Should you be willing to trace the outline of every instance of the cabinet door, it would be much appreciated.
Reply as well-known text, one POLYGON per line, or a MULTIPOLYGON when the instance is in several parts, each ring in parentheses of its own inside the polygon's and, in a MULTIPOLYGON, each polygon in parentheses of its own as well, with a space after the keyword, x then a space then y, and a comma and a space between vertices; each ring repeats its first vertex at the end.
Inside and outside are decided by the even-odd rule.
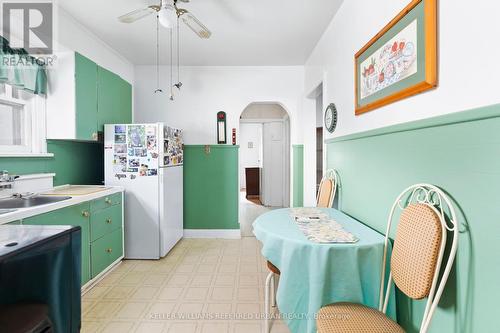
POLYGON ((123 229, 119 228, 110 233, 105 235, 94 242, 91 243, 91 255, 92 273, 92 277, 94 278, 120 257, 123 255, 123 229))
POLYGON ((132 119, 132 88, 130 84, 112 72, 100 67, 98 69, 98 130, 103 131, 104 124, 125 123, 130 123, 132 119))
POLYGON ((79 226, 81 227, 82 247, 82 252, 81 256, 82 264, 82 285, 90 280, 90 242, 89 219, 89 202, 80 204, 64 208, 43 214, 24 219, 22 223, 26 225, 64 225, 79 226))
POLYGON ((77 53, 75 53, 75 95, 76 120, 76 139, 85 140, 97 140, 97 122, 98 124, 97 108, 98 104, 97 99, 97 65, 92 61, 77 53))

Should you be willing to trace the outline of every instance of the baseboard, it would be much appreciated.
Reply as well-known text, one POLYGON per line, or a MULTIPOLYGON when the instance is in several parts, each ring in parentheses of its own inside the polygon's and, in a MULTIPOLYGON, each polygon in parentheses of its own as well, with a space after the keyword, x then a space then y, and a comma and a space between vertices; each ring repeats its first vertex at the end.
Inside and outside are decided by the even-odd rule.
POLYGON ((233 239, 241 239, 241 234, 240 229, 184 229, 184 238, 212 238, 233 239))

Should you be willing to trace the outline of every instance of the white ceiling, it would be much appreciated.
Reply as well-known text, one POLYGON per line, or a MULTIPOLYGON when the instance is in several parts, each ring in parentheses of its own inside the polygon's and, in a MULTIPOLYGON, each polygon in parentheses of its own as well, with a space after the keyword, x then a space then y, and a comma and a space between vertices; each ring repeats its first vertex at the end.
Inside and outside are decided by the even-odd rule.
MULTIPOLYGON (((343 0, 191 0, 190 4, 179 3, 179 7, 187 9, 197 16, 212 32, 212 37, 208 40, 199 39, 187 26, 181 26, 181 64, 197 66, 240 65, 303 65, 339 7, 343 0)), ((134 64, 140 65, 155 64, 155 29, 156 25, 154 15, 131 24, 125 24, 118 21, 118 16, 136 9, 143 8, 150 4, 157 4, 160 0, 60 0, 59 5, 73 17, 134 64)), ((169 64, 169 31, 163 28, 160 33, 162 55, 161 64, 169 64)))

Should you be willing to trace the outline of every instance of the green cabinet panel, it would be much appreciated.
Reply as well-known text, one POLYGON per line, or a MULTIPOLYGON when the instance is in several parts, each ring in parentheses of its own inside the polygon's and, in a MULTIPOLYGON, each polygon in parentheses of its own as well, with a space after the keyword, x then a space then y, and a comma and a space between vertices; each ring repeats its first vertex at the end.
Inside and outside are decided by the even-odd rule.
POLYGON ((82 247, 82 254, 81 258, 82 262, 82 285, 90 280, 90 250, 89 246, 90 242, 89 219, 89 203, 87 202, 76 205, 67 207, 39 215, 23 219, 22 223, 25 225, 66 225, 79 226, 81 227, 82 247))
POLYGON ((116 193, 109 196, 107 196, 93 200, 90 203, 90 211, 93 212, 110 207, 114 205, 118 205, 121 204, 122 200, 122 193, 116 193))
POLYGON ((83 140, 97 140, 97 104, 97 64, 78 53, 75 53, 75 82, 76 132, 76 139, 83 140))
POLYGON ((96 241, 91 243, 91 253, 92 273, 92 277, 95 277, 120 257, 123 255, 122 228, 119 228, 112 232, 105 235, 96 241))
POLYGON ((132 120, 132 88, 130 84, 115 74, 110 71, 100 67, 98 67, 98 131, 104 131, 104 124, 123 123, 130 123, 132 120))
POLYGON ((205 152, 205 146, 199 145, 186 145, 184 151, 184 229, 239 229, 238 216, 239 193, 238 186, 238 146, 222 145, 211 145, 209 151, 205 152))
POLYGON ((303 180, 304 172, 304 145, 293 145, 293 207, 303 207, 303 198, 304 184, 303 180))
POLYGON ((90 219, 91 241, 94 241, 122 226, 122 205, 115 205, 110 207, 91 213, 90 219))
POLYGON ((15 221, 13 221, 6 224, 10 225, 20 225, 21 223, 21 221, 19 220, 15 221))

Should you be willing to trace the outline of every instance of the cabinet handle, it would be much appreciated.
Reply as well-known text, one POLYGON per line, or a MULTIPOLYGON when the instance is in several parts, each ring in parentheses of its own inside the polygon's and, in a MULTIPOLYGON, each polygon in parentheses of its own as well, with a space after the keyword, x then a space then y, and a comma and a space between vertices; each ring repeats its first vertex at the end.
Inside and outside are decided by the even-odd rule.
POLYGON ((112 223, 112 219, 110 218, 109 217, 106 221, 107 224, 111 224, 112 223))
POLYGON ((91 216, 89 215, 91 214, 87 211, 83 211, 82 214, 82 216, 87 217, 91 216))
POLYGON ((110 204, 111 204, 111 199, 107 198, 105 198, 105 203, 110 204))
POLYGON ((110 248, 106 249, 107 254, 108 253, 111 253, 112 252, 112 248, 110 248))

